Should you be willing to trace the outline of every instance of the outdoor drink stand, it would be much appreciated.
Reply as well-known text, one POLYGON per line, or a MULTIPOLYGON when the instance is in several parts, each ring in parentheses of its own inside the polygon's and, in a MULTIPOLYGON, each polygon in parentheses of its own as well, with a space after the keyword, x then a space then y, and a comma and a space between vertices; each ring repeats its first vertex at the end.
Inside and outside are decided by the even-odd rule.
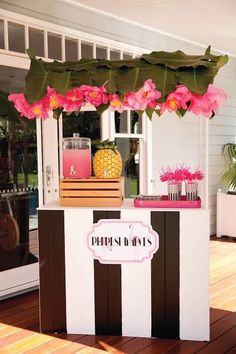
MULTIPOLYGON (((208 119, 204 118, 205 128, 200 119, 200 141, 205 150, 198 155, 204 156, 205 189, 201 199, 195 199, 195 188, 192 183, 188 192, 192 199, 184 196, 180 199, 174 195, 170 198, 163 196, 154 200, 148 196, 139 196, 134 199, 123 199, 123 178, 108 178, 107 169, 102 179, 79 175, 76 180, 77 166, 75 161, 69 165, 60 186, 60 199, 38 207, 39 233, 40 279, 40 327, 42 332, 62 332, 82 334, 117 335, 141 337, 177 338, 188 340, 209 340, 209 221, 208 198, 208 119)), ((181 117, 187 110, 208 117, 213 116, 226 97, 225 93, 211 84, 219 68, 227 62, 228 57, 211 55, 209 46, 203 55, 187 55, 182 52, 153 52, 134 59, 117 61, 99 60, 80 61, 75 63, 50 63, 39 60, 30 54, 32 64, 27 77, 26 90, 30 104, 24 101, 24 95, 16 94, 8 97, 24 115, 31 119, 35 111, 39 118, 45 118, 51 109, 58 118, 62 111, 79 111, 83 104, 90 103, 101 112, 109 107, 113 110, 122 111, 124 105, 130 109, 145 111, 149 118, 157 108, 162 115, 162 109, 175 110, 181 117), (42 79, 35 83, 34 76, 40 74, 42 79)), ((65 140, 63 158, 67 157, 72 161, 75 156, 90 156, 90 143, 83 144, 78 136, 74 136, 74 140, 65 140), (75 151, 71 151, 71 146, 76 146, 75 151)), ((172 194, 177 192, 172 188, 172 194)))
MULTIPOLYGON (((40 323, 42 332, 63 331, 80 334, 119 335, 141 337, 177 338, 193 340, 209 340, 209 211, 206 205, 200 206, 202 201, 199 197, 195 200, 188 200, 184 194, 178 201, 176 196, 138 196, 134 199, 123 199, 123 177, 116 179, 99 179, 91 178, 66 178, 61 180, 59 200, 40 207, 38 211, 39 223, 40 281, 40 323)), ((208 155, 208 120, 205 120, 205 155, 208 155)), ((69 165, 76 166, 70 157, 69 165)), ((72 170, 65 160, 67 171, 72 170)), ((207 164, 205 168, 207 181, 207 164)), ((205 186, 205 194, 209 193, 205 186)))

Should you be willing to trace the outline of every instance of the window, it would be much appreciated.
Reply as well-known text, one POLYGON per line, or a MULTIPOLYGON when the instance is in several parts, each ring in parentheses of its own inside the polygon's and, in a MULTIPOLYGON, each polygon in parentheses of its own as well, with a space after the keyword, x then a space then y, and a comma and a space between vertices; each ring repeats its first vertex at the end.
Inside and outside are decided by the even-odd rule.
POLYGON ((139 180, 140 176, 139 171, 140 167, 139 148, 139 139, 135 138, 115 138, 118 149, 121 152, 123 171, 122 169, 122 174, 125 178, 125 198, 133 198, 139 194, 139 180))
POLYGON ((8 32, 9 46, 9 50, 12 51, 23 53, 25 53, 25 43, 24 26, 16 23, 10 22, 8 22, 8 32))
POLYGON ((111 49, 113 50, 110 50, 110 60, 120 60, 120 51, 115 50, 111 49))
POLYGON ((141 134, 142 132, 142 119, 136 112, 132 111, 128 111, 126 110, 121 113, 115 112, 115 131, 116 133, 141 134))
POLYGON ((123 59, 125 60, 129 60, 133 58, 133 57, 132 53, 123 53, 123 59))
POLYGON ((85 59, 93 58, 93 45, 92 43, 82 42, 81 45, 81 58, 87 58, 85 59))
POLYGON ((44 49, 44 32, 35 28, 29 28, 29 48, 33 50, 35 55, 38 56, 43 57, 45 56, 44 49))
POLYGON ((65 60, 68 61, 74 61, 78 60, 78 40, 76 39, 66 37, 65 40, 65 60))
POLYGON ((125 178, 125 197, 127 198, 134 197, 142 191, 142 194, 146 188, 146 166, 147 162, 146 155, 146 151, 144 147, 144 140, 146 139, 143 127, 144 118, 133 111, 126 110, 121 113, 116 112, 113 114, 114 124, 111 124, 111 140, 115 139, 119 150, 121 153, 123 164, 123 175, 125 178), (142 164, 142 169, 139 168, 142 164))
POLYGON ((60 35, 53 33, 48 33, 48 57, 53 59, 62 60, 62 48, 61 35, 60 35))
POLYGON ((107 48, 103 47, 101 47, 97 46, 96 49, 96 59, 107 59, 107 48))
POLYGON ((3 20, 0 20, 0 49, 4 49, 4 24, 3 20))

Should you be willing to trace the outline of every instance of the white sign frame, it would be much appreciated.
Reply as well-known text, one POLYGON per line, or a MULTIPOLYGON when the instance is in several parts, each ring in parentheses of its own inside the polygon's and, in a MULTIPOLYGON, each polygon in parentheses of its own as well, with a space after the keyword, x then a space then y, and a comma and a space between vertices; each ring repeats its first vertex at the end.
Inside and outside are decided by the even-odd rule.
POLYGON ((102 219, 97 223, 93 224, 93 228, 87 237, 88 247, 93 253, 93 258, 104 264, 115 264, 141 262, 152 259, 153 255, 159 248, 159 235, 152 229, 151 225, 145 225, 142 221, 138 220, 107 219, 102 219))

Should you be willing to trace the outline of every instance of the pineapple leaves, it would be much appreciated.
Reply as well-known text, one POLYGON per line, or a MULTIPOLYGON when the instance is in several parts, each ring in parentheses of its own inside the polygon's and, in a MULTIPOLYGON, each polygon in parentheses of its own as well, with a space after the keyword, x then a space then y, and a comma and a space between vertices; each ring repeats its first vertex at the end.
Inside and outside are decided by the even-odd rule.
POLYGON ((108 149, 112 150, 116 155, 117 153, 117 147, 115 141, 111 141, 108 139, 107 139, 102 142, 100 142, 95 145, 98 150, 103 150, 108 149))

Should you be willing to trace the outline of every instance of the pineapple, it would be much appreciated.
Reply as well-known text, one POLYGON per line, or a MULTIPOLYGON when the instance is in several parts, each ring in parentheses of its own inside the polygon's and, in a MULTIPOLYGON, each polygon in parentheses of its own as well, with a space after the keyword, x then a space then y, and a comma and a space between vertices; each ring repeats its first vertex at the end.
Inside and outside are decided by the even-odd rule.
POLYGON ((93 167, 96 178, 118 178, 121 176, 122 166, 122 161, 121 156, 116 146, 114 141, 110 141, 107 139, 101 143, 96 146, 98 150, 95 154, 93 161, 93 167))

